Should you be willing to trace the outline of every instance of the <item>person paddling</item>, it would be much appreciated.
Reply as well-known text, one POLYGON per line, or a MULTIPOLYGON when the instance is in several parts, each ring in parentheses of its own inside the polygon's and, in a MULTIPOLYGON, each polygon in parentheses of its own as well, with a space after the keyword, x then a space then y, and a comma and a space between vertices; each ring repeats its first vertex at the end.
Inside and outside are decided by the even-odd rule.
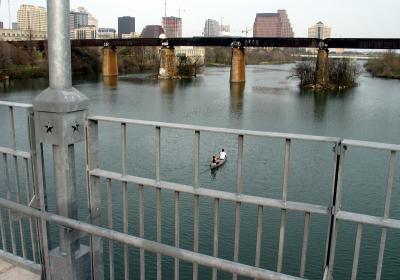
POLYGON ((219 156, 219 159, 224 160, 225 160, 226 156, 226 151, 225 153, 224 149, 222 149, 219 156))

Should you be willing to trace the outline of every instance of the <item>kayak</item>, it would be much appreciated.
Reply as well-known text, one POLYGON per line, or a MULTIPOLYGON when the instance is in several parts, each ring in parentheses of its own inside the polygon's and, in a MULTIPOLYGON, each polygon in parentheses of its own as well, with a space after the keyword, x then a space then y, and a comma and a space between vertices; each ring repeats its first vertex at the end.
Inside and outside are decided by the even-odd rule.
POLYGON ((212 169, 213 169, 217 168, 221 166, 226 162, 227 158, 227 157, 226 155, 225 159, 220 159, 220 158, 216 156, 216 161, 215 163, 211 162, 210 167, 212 169))

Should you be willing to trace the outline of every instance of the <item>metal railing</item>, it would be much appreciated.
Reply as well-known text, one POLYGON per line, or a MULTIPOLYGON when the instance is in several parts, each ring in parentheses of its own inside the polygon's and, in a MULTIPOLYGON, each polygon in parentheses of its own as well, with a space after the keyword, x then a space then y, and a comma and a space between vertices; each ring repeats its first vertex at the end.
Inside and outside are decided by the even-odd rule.
POLYGON ((381 278, 388 229, 400 230, 400 220, 390 218, 389 213, 395 174, 395 161, 400 145, 395 145, 349 140, 343 140, 339 138, 206 127, 97 116, 87 118, 86 128, 87 188, 90 223, 84 222, 50 213, 44 209, 38 211, 37 194, 41 185, 35 182, 37 168, 33 159, 35 143, 33 128, 33 115, 30 105, 22 105, 6 102, 0 102, 0 106, 7 106, 9 110, 12 138, 12 147, 0 147, 6 174, 1 181, 4 186, 16 185, 15 200, 13 202, 9 186, 4 198, 0 198, 0 207, 8 212, 9 228, 3 222, 3 209, 0 216, 0 229, 4 251, 8 251, 25 259, 31 258, 32 263, 41 263, 48 253, 47 242, 47 221, 65 228, 89 235, 91 239, 92 273, 94 279, 102 279, 104 272, 105 246, 102 240, 108 240, 109 279, 115 279, 114 249, 113 242, 123 243, 123 263, 125 280, 129 278, 129 245, 140 249, 138 260, 141 280, 146 278, 146 251, 156 253, 156 277, 161 280, 163 273, 162 256, 174 257, 174 279, 179 279, 181 261, 191 262, 193 279, 201 278, 199 274, 199 265, 212 268, 212 279, 217 279, 219 270, 232 273, 234 280, 240 275, 256 279, 299 279, 282 273, 287 231, 287 211, 304 213, 304 223, 299 272, 298 276, 303 278, 306 271, 311 218, 315 214, 325 218, 328 224, 325 251, 325 260, 320 264, 324 269, 323 279, 332 279, 337 243, 339 220, 355 223, 357 228, 352 269, 352 280, 357 278, 360 251, 364 225, 372 225, 382 228, 376 275, 376 280, 381 278), (383 150, 388 153, 389 161, 384 213, 381 217, 346 211, 341 209, 345 155, 354 147, 383 150), (334 145, 332 160, 332 181, 329 205, 321 205, 288 200, 288 183, 291 149, 294 141, 309 141, 328 144, 329 149, 334 145), (246 139, 252 137, 280 139, 283 147, 283 175, 281 199, 276 199, 243 193, 243 150, 246 139), (219 133, 237 136, 236 183, 236 192, 217 190, 200 183, 200 137, 205 133, 219 133), (189 185, 161 180, 161 131, 165 129, 177 129, 192 132, 194 137, 194 172, 193 183, 189 185), (127 171, 127 127, 133 125, 153 128, 155 159, 153 165, 155 172, 155 178, 148 178, 131 175, 127 171), (99 140, 99 123, 110 123, 120 128, 120 140, 121 170, 118 172, 100 169, 99 158, 100 147, 99 140), (263 247, 262 242, 264 234, 264 212, 266 208, 280 209, 280 225, 276 272, 260 268, 263 247), (239 263, 240 248, 241 210, 246 204, 257 206, 255 251, 254 266, 239 263), (223 201, 233 202, 235 206, 235 216, 233 251, 233 260, 222 259, 219 255, 221 213, 220 206, 223 201), (200 201, 204 198, 212 199, 212 255, 199 254, 200 214, 200 201), (189 250, 180 248, 181 215, 180 206, 181 194, 193 195, 193 248, 189 250), (173 193, 174 221, 174 246, 162 243, 162 228, 163 220, 161 195, 164 191, 173 193), (144 188, 151 188, 155 190, 156 208, 156 238, 153 242, 144 237, 144 212, 146 208, 144 197, 144 188), (16 134, 14 116, 14 107, 27 107, 29 138, 31 151, 25 152, 16 149, 16 134), (131 235, 128 229, 129 219, 128 184, 137 185, 139 209, 138 236, 131 235), (25 206, 19 191, 19 174, 15 174, 15 180, 11 182, 8 173, 8 157, 12 157, 18 169, 18 157, 24 162, 27 185, 25 206), (122 190, 122 233, 115 230, 113 220, 113 209, 112 190, 116 186, 111 182, 120 182, 122 190), (106 224, 102 226, 100 216, 103 203, 101 199, 101 179, 105 180, 107 197, 105 202, 107 215, 106 224), (16 244, 14 224, 11 217, 17 217, 21 245, 19 250, 16 244), (32 253, 27 253, 25 236, 30 236, 32 253), (29 222, 29 231, 23 234, 25 228, 21 221, 25 216, 29 222), (7 228, 10 232, 11 247, 5 237, 7 228))
MULTIPOLYGON (((263 237, 263 212, 265 207, 281 209, 281 222, 279 238, 278 258, 276 271, 281 274, 283 266, 287 210, 298 211, 304 213, 304 234, 299 277, 304 277, 306 265, 310 222, 311 214, 325 215, 328 220, 332 218, 329 206, 318 205, 287 200, 290 153, 292 140, 311 141, 334 144, 335 148, 332 173, 333 177, 332 192, 335 188, 340 138, 264 132, 185 125, 96 116, 88 118, 87 130, 88 172, 91 209, 99 209, 101 204, 99 200, 100 196, 99 179, 103 178, 107 180, 108 196, 108 227, 112 229, 111 181, 117 181, 122 183, 123 199, 123 217, 124 233, 128 233, 128 219, 127 184, 132 183, 139 186, 139 227, 140 237, 143 238, 144 224, 144 210, 143 187, 151 187, 156 189, 156 214, 157 242, 161 242, 161 191, 172 191, 175 195, 174 201, 175 213, 175 247, 180 247, 180 225, 179 221, 180 213, 179 204, 180 194, 184 193, 194 196, 194 207, 193 252, 197 253, 199 249, 199 201, 201 197, 213 198, 213 257, 218 258, 219 230, 219 223, 220 217, 219 206, 221 201, 230 201, 235 203, 235 221, 233 262, 238 264, 239 256, 241 209, 242 204, 248 204, 257 206, 257 225, 256 250, 254 267, 260 267, 261 249, 261 241, 263 237), (282 192, 282 199, 276 199, 242 194, 242 172, 244 139, 249 136, 281 139, 284 144, 284 166, 282 192), (234 193, 212 189, 201 185, 200 180, 200 137, 202 132, 207 132, 237 135, 237 147, 238 155, 237 160, 236 189, 234 193), (161 129, 175 129, 188 130, 194 132, 194 172, 193 185, 187 185, 164 181, 160 179, 161 135, 161 129), (154 166, 156 178, 152 179, 129 175, 126 170, 127 138, 127 125, 140 125, 154 128, 155 142, 155 158, 154 166), (121 136, 121 172, 115 172, 99 169, 98 165, 99 139, 99 122, 106 122, 115 124, 120 126, 121 136)), ((140 271, 141 279, 145 279, 145 260, 144 250, 140 250, 140 271)), ((128 246, 124 247, 124 257, 125 279, 129 274, 128 246)), ((162 272, 161 253, 157 253, 157 279, 161 279, 162 272)), ((110 278, 113 279, 113 251, 111 242, 109 251, 110 267, 110 278)), ((174 272, 174 279, 179 279, 179 258, 175 258, 174 272)), ((198 263, 193 262, 193 279, 198 279, 198 263)), ((215 266, 212 273, 212 279, 217 279, 217 271, 215 266)), ((237 273, 233 271, 233 279, 237 279, 237 273)), ((244 275, 249 276, 250 268, 244 275)))
MULTIPOLYGON (((34 163, 35 159, 35 152, 34 125, 32 105, 28 104, 9 102, 0 102, 0 106, 7 109, 9 122, 7 126, 4 122, 2 132, 6 131, 6 127, 10 128, 10 141, 8 146, 0 146, 0 151, 3 169, 2 179, 2 195, 10 201, 12 200, 19 204, 24 204, 31 207, 36 207, 37 197, 37 187, 35 177, 36 172, 34 163), (27 120, 25 130, 28 137, 27 142, 30 151, 25 151, 17 149, 17 136, 15 115, 18 109, 27 120)), ((23 217, 20 213, 7 209, 0 209, 0 229, 2 245, 1 257, 16 263, 18 263, 35 272, 39 272, 42 268, 34 263, 40 263, 40 250, 37 223, 37 219, 30 217, 23 217), (17 228, 14 226, 17 222, 17 228)), ((2 137, 6 136, 4 132, 2 137)))

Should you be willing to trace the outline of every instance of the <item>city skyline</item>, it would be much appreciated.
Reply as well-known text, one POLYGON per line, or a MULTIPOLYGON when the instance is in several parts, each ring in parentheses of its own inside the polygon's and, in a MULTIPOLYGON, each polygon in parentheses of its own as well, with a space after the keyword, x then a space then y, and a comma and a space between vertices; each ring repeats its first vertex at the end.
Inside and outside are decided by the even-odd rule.
MULTIPOLYGON (((400 37, 400 32, 398 28, 400 20, 396 13, 400 8, 400 2, 393 0, 383 0, 378 3, 355 0, 350 2, 342 0, 332 1, 325 1, 323 5, 318 5, 312 0, 295 1, 291 0, 273 0, 266 4, 260 0, 256 0, 242 5, 225 0, 217 1, 204 0, 200 2, 187 2, 179 0, 169 0, 167 4, 167 16, 178 16, 178 9, 181 9, 183 36, 187 37, 194 36, 201 36, 204 29, 204 21, 209 18, 220 21, 222 16, 223 23, 230 24, 232 36, 246 36, 241 31, 252 26, 257 13, 274 12, 279 9, 286 9, 296 37, 307 37, 308 27, 319 21, 328 22, 334 31, 331 37, 389 37, 396 38, 400 37)), ((109 6, 109 2, 105 1, 71 0, 71 9, 81 6, 86 8, 99 22, 99 27, 117 28, 119 16, 128 15, 136 18, 137 30, 141 30, 147 25, 156 25, 161 24, 161 19, 164 13, 164 1, 158 0, 148 0, 146 5, 138 5, 138 3, 119 0, 114 0, 112 10, 109 6)), ((16 12, 21 4, 26 4, 46 6, 46 0, 10 0, 11 10, 11 22, 17 22, 16 12)), ((4 23, 6 29, 9 23, 7 3, 3 2, 0 11, 0 20, 4 23)))

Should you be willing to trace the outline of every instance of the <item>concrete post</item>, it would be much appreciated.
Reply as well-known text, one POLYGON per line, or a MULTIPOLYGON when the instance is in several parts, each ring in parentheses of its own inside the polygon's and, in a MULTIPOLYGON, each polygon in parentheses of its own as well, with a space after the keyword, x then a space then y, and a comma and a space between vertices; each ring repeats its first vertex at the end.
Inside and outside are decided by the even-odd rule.
MULTIPOLYGON (((43 145, 51 145, 53 153, 54 175, 54 185, 56 196, 56 208, 57 214, 74 219, 78 217, 75 168, 75 155, 74 150, 75 144, 84 141, 84 135, 85 119, 89 101, 84 95, 72 87, 71 68, 71 54, 69 28, 69 16, 70 6, 68 0, 47 0, 48 30, 49 87, 36 97, 33 104, 35 122, 36 148, 36 155, 43 155, 43 145)), ((91 279, 90 248, 79 243, 80 234, 76 231, 61 227, 59 231, 59 246, 47 252, 48 244, 47 235, 43 239, 45 254, 46 278, 51 279, 70 279, 74 280, 81 279, 91 279)), ((37 162, 41 171, 37 173, 41 204, 41 210, 45 211, 46 204, 42 199, 46 196, 43 157, 39 156, 37 162)), ((47 231, 45 222, 42 226, 42 234, 47 231)))
POLYGON ((118 76, 118 64, 116 48, 110 47, 104 47, 103 50, 103 77, 118 76))
POLYGON ((157 76, 161 79, 172 79, 177 77, 177 69, 175 51, 174 47, 167 46, 163 46, 160 51, 160 61, 159 76, 157 76))
POLYGON ((231 72, 230 70, 230 82, 233 83, 244 83, 245 81, 245 50, 243 47, 239 47, 233 46, 232 49, 231 72))
POLYGON ((315 83, 317 86, 321 86, 323 87, 329 84, 329 60, 328 56, 329 52, 328 48, 324 47, 320 48, 319 48, 317 57, 315 79, 315 83))

